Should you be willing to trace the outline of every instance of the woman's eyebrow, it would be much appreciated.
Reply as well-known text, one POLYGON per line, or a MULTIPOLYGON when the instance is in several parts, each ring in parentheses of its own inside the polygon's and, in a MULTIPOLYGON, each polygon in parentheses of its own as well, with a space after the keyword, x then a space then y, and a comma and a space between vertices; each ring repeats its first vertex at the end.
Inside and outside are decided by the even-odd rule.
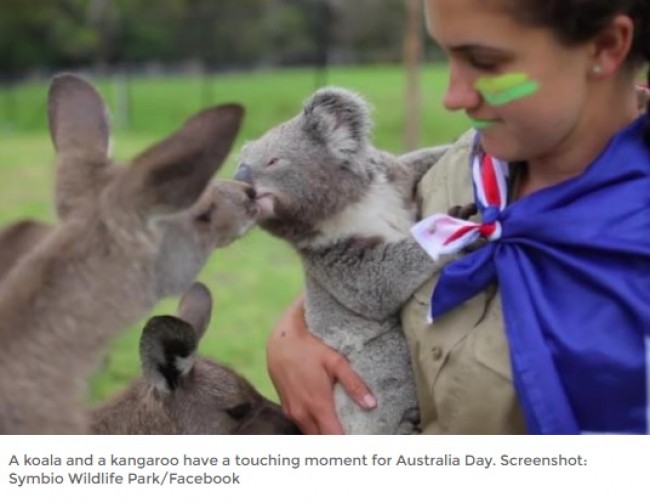
POLYGON ((456 45, 448 46, 448 51, 456 53, 464 54, 471 53, 479 53, 488 55, 501 56, 507 56, 513 53, 509 50, 504 49, 497 47, 487 46, 479 44, 468 43, 456 45))

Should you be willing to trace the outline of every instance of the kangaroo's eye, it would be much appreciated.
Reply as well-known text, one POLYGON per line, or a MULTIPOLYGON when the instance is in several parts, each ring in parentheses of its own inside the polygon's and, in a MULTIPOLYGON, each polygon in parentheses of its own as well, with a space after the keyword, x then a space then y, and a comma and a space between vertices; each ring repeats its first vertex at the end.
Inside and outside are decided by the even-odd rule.
POLYGON ((251 412, 252 407, 250 403, 245 402, 224 411, 234 420, 240 420, 247 416, 251 412))
POLYGON ((275 165, 279 162, 279 158, 276 158, 278 157, 270 159, 267 163, 267 167, 270 167, 275 165))

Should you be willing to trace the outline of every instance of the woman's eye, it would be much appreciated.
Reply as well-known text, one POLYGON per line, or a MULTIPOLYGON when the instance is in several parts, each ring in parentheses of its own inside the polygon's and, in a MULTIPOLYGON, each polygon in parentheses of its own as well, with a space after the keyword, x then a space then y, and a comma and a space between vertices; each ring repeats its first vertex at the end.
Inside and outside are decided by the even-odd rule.
POLYGON ((267 163, 267 167, 273 166, 277 164, 279 162, 279 158, 271 158, 267 163))
POLYGON ((484 71, 495 71, 498 67, 498 63, 491 61, 483 60, 474 58, 470 58, 469 63, 475 68, 484 71))

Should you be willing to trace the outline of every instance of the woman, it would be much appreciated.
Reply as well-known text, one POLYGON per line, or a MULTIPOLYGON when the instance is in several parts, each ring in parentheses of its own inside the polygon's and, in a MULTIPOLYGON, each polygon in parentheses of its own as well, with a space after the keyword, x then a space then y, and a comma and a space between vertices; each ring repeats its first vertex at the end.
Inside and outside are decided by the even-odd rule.
MULTIPOLYGON (((481 211, 478 224, 457 234, 486 237, 488 244, 463 255, 424 285, 403 309, 402 323, 411 346, 424 433, 512 433, 649 432, 650 278, 650 127, 645 113, 639 118, 634 77, 650 57, 650 0, 426 0, 427 29, 449 57, 450 79, 444 103, 448 109, 466 112, 478 130, 463 137, 420 183, 424 216, 476 201, 481 211), (489 190, 507 185, 508 191, 489 190)), ((341 357, 307 332, 301 298, 287 312, 268 341, 268 367, 286 412, 308 433, 341 433, 331 397, 333 382, 338 380, 363 408, 374 407, 372 394, 341 357)), ((439 242, 421 243, 436 255, 449 251, 439 242)), ((427 225, 441 222, 432 216, 427 225)))

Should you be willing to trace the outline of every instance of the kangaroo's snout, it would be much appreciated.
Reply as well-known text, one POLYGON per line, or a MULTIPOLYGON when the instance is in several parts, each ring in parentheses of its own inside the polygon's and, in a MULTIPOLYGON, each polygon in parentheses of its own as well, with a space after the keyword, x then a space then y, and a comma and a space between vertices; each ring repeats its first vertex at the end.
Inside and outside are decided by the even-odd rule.
POLYGON ((250 185, 254 185, 253 182, 253 173, 252 169, 249 165, 241 163, 238 167, 234 177, 235 180, 246 183, 250 185))

